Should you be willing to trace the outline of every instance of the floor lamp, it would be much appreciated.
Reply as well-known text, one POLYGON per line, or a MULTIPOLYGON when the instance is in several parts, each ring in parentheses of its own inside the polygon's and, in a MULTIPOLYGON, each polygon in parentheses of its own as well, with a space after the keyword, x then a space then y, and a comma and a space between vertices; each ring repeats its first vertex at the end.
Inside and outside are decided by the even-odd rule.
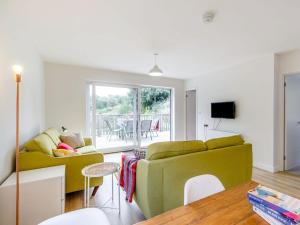
POLYGON ((13 67, 14 77, 15 75, 16 89, 16 157, 15 155, 16 160, 15 165, 16 163, 16 225, 19 225, 20 218, 19 217, 19 173, 19 88, 21 80, 22 67, 18 65, 14 65, 13 67))

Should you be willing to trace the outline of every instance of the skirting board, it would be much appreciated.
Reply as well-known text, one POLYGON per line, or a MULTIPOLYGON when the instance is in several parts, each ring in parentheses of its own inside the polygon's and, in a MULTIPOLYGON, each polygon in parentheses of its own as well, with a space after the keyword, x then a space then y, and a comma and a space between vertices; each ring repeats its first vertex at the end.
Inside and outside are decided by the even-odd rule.
POLYGON ((295 161, 297 162, 293 162, 293 163, 288 166, 290 167, 286 167, 286 170, 291 170, 292 169, 300 166, 300 161, 295 161))
POLYGON ((268 165, 261 163, 254 163, 253 166, 260 169, 265 170, 269 172, 273 172, 272 173, 280 171, 280 169, 276 167, 269 165, 268 165))

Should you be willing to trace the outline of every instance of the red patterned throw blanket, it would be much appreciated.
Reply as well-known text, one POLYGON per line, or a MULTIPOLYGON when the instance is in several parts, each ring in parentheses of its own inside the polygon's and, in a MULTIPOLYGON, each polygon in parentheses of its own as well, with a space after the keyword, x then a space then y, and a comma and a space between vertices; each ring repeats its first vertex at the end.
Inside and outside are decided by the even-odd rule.
POLYGON ((126 194, 126 200, 131 203, 132 202, 132 198, 135 191, 136 179, 136 171, 137 165, 139 158, 134 155, 136 154, 130 153, 124 154, 123 152, 122 157, 122 166, 120 176, 120 184, 123 188, 126 194))

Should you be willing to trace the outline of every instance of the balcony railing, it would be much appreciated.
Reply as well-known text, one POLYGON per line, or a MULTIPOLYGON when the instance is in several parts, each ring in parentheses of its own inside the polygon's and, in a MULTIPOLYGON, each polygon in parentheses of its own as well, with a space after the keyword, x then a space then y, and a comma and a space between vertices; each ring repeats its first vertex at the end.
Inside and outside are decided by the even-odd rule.
MULTIPOLYGON (((134 116, 132 115, 121 115, 123 114, 115 115, 105 115, 97 114, 96 117, 96 133, 98 137, 100 137, 104 135, 108 135, 110 133, 110 129, 115 130, 119 129, 125 121, 134 120, 134 116), (104 121, 108 121, 111 128, 108 127, 107 122, 104 121)), ((144 120, 159 121, 158 131, 170 131, 170 114, 141 114, 140 116, 140 120, 142 121, 144 120)))

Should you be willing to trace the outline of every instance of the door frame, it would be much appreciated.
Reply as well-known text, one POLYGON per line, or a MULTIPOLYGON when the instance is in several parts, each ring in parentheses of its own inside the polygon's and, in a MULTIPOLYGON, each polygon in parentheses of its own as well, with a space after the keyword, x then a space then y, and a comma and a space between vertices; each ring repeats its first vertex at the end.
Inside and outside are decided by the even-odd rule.
POLYGON ((187 141, 187 99, 186 101, 187 97, 187 92, 190 91, 195 91, 196 93, 195 98, 196 104, 195 102, 196 106, 196 113, 195 111, 196 115, 196 138, 197 140, 199 136, 198 133, 199 130, 198 125, 198 93, 197 88, 193 88, 189 89, 186 89, 185 92, 185 127, 186 125, 185 134, 185 138, 187 141))
POLYGON ((283 128, 284 126, 283 134, 284 132, 283 147, 284 145, 282 160, 283 158, 283 171, 286 171, 286 163, 287 145, 287 127, 286 110, 287 103, 286 96, 286 79, 289 74, 285 74, 283 77, 283 110, 283 116, 284 114, 283 121, 283 128))
POLYGON ((282 157, 283 163, 283 171, 288 171, 287 168, 286 164, 287 156, 287 126, 286 109, 287 105, 286 92, 286 78, 289 77, 298 75, 299 77, 300 73, 300 72, 296 73, 293 73, 283 74, 283 110, 283 132, 284 136, 283 141, 283 146, 284 148, 282 152, 283 153, 282 157))
MULTIPOLYGON (((170 141, 174 140, 174 131, 175 111, 173 107, 175 99, 173 99, 174 88, 161 86, 147 85, 126 84, 120 83, 116 83, 96 81, 87 81, 86 84, 86 103, 85 101, 86 109, 85 115, 86 119, 86 135, 91 130, 94 143, 96 140, 95 126, 94 122, 92 122, 92 125, 90 124, 89 111, 90 111, 89 107, 90 97, 89 92, 89 88, 91 85, 93 90, 92 92, 93 116, 94 118, 95 114, 95 110, 96 102, 95 96, 93 92, 95 92, 95 86, 117 87, 124 88, 133 88, 137 89, 137 127, 137 143, 138 144, 124 147, 116 147, 104 148, 98 149, 105 153, 111 153, 131 150, 133 148, 141 148, 141 125, 140 121, 141 109, 141 88, 161 88, 170 90, 170 141)), ((93 121, 96 121, 93 117, 93 121)))

